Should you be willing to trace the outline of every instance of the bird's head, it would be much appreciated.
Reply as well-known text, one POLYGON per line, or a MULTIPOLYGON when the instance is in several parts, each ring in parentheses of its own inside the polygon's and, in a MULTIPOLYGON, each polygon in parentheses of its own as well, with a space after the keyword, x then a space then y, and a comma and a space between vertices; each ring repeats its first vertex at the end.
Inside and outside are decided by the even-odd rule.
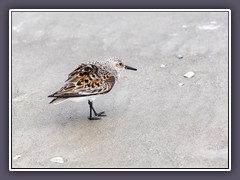
POLYGON ((124 64, 123 60, 119 59, 121 58, 114 57, 112 58, 110 58, 107 60, 111 65, 113 67, 119 72, 120 72, 125 69, 130 70, 138 71, 137 70, 137 69, 130 66, 124 64))

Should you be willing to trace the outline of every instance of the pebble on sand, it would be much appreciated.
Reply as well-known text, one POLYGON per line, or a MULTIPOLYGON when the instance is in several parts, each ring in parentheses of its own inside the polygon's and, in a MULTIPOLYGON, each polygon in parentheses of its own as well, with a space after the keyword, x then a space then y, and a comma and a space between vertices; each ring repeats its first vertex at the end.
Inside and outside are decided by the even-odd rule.
POLYGON ((179 83, 178 85, 180 86, 184 86, 184 83, 179 83))
POLYGON ((178 60, 183 59, 183 56, 181 55, 176 55, 176 57, 178 60))
POLYGON ((189 72, 188 72, 185 74, 184 75, 185 78, 192 78, 195 74, 195 73, 191 71, 189 72))
POLYGON ((159 67, 163 68, 167 65, 163 64, 160 64, 162 65, 159 67))
POLYGON ((56 163, 64 163, 64 161, 62 157, 54 157, 49 160, 56 163))

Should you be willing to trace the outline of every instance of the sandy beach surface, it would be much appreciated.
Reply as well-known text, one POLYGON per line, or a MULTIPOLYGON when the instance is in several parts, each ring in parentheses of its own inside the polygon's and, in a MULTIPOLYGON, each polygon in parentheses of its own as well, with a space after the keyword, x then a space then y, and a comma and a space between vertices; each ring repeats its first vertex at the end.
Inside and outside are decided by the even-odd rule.
POLYGON ((13 12, 12 25, 12 168, 19 168, 228 168, 228 12, 54 12, 13 12), (94 101, 94 106, 97 111, 105 111, 107 116, 98 121, 88 121, 89 109, 87 102, 76 103, 68 102, 57 105, 49 105, 51 98, 46 97, 63 86, 68 74, 77 67, 79 63, 97 60, 104 60, 110 57, 119 57, 124 59, 125 63, 138 69, 138 71, 123 71, 119 80, 110 93, 100 96, 94 101), (183 77, 188 72, 194 72, 194 76, 190 78, 183 77))

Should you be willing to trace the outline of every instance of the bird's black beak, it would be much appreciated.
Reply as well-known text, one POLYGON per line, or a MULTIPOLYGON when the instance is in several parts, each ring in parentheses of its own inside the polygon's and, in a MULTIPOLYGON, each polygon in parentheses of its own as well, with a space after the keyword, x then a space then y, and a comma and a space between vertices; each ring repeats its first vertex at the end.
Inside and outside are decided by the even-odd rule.
POLYGON ((125 65, 125 69, 137 71, 137 69, 129 66, 125 65))

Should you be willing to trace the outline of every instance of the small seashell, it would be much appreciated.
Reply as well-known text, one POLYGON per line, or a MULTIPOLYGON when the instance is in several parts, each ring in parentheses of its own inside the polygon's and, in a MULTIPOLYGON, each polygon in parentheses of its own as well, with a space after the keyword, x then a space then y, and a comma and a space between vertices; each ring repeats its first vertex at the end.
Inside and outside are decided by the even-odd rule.
POLYGON ((185 74, 184 75, 185 78, 192 78, 195 74, 195 73, 191 71, 189 72, 188 72, 185 74))
POLYGON ((177 55, 176 58, 180 60, 181 59, 183 59, 183 56, 181 55, 177 55))
POLYGON ((211 25, 206 25, 198 26, 198 29, 203 30, 214 30, 219 28, 221 26, 219 25, 209 24, 211 25))
POLYGON ((159 67, 163 68, 167 65, 161 64, 161 66, 159 67))
POLYGON ((184 83, 179 83, 178 85, 180 86, 184 86, 184 83))
POLYGON ((187 28, 187 25, 182 25, 182 28, 187 28))
POLYGON ((64 161, 62 157, 54 157, 49 160, 56 163, 64 163, 64 161))
POLYGON ((17 155, 12 159, 16 160, 22 157, 20 156, 22 155, 17 155))

